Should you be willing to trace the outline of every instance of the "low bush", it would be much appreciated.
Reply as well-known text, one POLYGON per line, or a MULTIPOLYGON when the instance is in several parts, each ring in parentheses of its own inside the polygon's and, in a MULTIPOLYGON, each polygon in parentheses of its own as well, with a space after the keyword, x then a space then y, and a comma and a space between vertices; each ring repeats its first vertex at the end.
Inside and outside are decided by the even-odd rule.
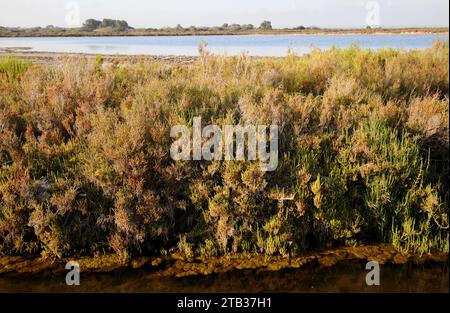
POLYGON ((203 52, 198 61, 190 65, 168 65, 160 63, 121 63, 79 58, 44 65, 8 58, 0 60, 0 248, 3 254, 42 254, 49 257, 114 252, 125 258, 138 254, 157 254, 177 249, 188 257, 196 255, 211 256, 237 252, 294 255, 309 249, 369 242, 388 242, 405 251, 417 252, 448 251, 449 149, 448 130, 449 52, 447 43, 437 43, 434 47, 422 51, 366 50, 356 47, 318 51, 299 57, 292 54, 284 58, 219 57, 203 52), (178 124, 191 125, 194 116, 201 116, 204 124, 276 124, 280 126, 279 165, 274 172, 262 172, 258 163, 246 161, 173 161, 170 156, 170 128, 178 124))

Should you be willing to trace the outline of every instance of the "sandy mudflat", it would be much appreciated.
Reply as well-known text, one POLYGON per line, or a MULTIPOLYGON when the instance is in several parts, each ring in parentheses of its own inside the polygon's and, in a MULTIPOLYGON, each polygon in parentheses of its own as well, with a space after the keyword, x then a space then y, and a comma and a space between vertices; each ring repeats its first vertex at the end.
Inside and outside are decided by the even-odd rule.
MULTIPOLYGON (((0 56, 5 55, 3 56, 9 55, 40 62, 41 63, 55 63, 70 58, 77 58, 81 57, 92 58, 96 58, 100 54, 70 53, 46 52, 29 51, 31 48, 21 47, 9 47, 5 48, 0 48, 0 56)), ((195 61, 199 57, 193 56, 175 56, 167 55, 169 56, 157 55, 100 55, 104 58, 105 62, 119 61, 120 63, 127 62, 133 63, 142 61, 149 62, 163 62, 169 64, 189 64, 195 61)))

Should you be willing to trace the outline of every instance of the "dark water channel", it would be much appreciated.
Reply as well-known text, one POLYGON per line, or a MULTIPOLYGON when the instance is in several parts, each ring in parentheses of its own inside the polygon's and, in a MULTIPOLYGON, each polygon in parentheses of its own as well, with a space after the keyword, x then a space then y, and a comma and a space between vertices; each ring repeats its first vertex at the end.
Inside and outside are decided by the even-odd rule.
POLYGON ((299 292, 303 293, 318 292, 420 292, 449 292, 449 285, 448 264, 400 265, 380 265, 380 286, 367 286, 366 281, 367 271, 364 264, 359 262, 344 262, 331 267, 309 266, 295 270, 291 269, 272 272, 252 270, 232 271, 227 273, 181 278, 155 278, 149 270, 143 269, 105 273, 81 274, 81 281, 79 286, 66 286, 64 274, 50 274, 27 277, 19 276, 0 276, 0 292, 113 292, 176 293, 245 292, 299 292))

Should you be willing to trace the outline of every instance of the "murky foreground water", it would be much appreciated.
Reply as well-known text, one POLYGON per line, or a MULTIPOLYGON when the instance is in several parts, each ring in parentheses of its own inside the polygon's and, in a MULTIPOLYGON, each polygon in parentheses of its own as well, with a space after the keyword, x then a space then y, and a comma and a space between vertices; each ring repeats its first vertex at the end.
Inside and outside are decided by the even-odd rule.
POLYGON ((310 266, 295 270, 291 269, 272 272, 252 270, 232 271, 227 273, 181 278, 154 278, 147 269, 129 270, 107 273, 81 274, 81 286, 66 286, 64 274, 48 274, 44 276, 23 277, 19 276, 0 276, 0 292, 104 292, 185 293, 196 292, 200 293, 219 292, 254 292, 258 293, 265 292, 369 292, 449 292, 449 285, 448 264, 400 265, 380 265, 380 286, 367 286, 365 264, 358 262, 348 262, 338 264, 332 267, 310 266))

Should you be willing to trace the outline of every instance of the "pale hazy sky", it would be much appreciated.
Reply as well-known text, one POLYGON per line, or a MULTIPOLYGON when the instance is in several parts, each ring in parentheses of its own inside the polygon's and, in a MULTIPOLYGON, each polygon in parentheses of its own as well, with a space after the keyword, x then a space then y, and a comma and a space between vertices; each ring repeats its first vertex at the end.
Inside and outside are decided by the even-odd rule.
POLYGON ((421 26, 449 26, 449 0, 380 0, 376 1, 362 0, 146 0, 0 0, 0 26, 19 26, 23 27, 52 25, 59 26, 75 26, 74 21, 90 18, 100 19, 105 18, 123 19, 128 21, 131 26, 138 27, 155 27, 174 26, 178 23, 186 27, 191 25, 204 26, 220 25, 224 23, 254 24, 259 25, 262 20, 271 20, 274 27, 310 26, 329 27, 360 27, 366 25, 369 10, 373 10, 373 4, 367 8, 367 3, 373 2, 378 3, 379 12, 379 25, 386 27, 421 26))

